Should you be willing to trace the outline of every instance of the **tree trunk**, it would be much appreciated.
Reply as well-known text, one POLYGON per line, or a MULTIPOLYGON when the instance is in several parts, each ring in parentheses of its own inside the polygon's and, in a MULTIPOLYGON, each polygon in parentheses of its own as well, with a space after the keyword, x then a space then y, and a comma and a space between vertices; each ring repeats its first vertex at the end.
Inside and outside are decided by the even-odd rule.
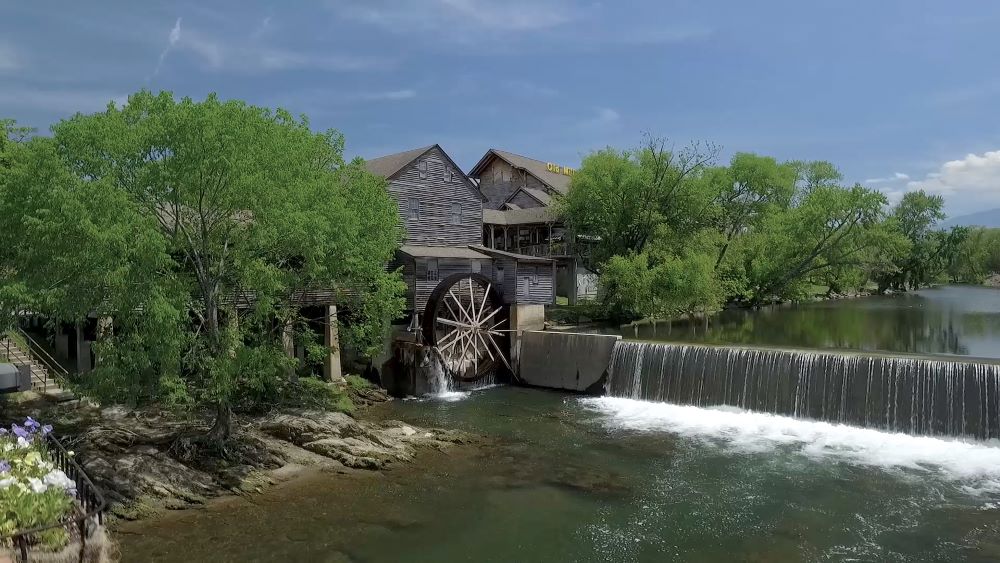
POLYGON ((216 405, 216 418, 214 423, 207 436, 210 441, 219 444, 226 442, 230 436, 231 432, 231 409, 227 402, 223 401, 219 401, 216 405))
MULTIPOLYGON (((204 292, 205 298, 207 333, 209 344, 209 348, 214 355, 223 354, 222 337, 218 301, 214 291, 205 289, 204 292)), ((216 419, 207 436, 210 441, 220 445, 229 439, 231 431, 231 409, 227 399, 218 399, 216 403, 216 419)))

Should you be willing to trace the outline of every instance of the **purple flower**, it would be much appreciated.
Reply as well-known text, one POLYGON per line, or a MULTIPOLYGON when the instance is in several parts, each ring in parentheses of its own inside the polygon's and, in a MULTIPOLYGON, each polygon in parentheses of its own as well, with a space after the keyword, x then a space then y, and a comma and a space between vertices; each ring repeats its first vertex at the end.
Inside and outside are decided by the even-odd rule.
POLYGON ((43 436, 47 435, 52 432, 52 428, 53 429, 51 425, 45 425, 41 427, 41 433, 43 436))
POLYGON ((29 416, 25 419, 24 426, 30 430, 34 431, 38 429, 41 425, 31 417, 29 416))
POLYGON ((0 460, 0 474, 6 473, 10 471, 11 467, 10 463, 6 460, 0 460))
POLYGON ((16 424, 12 424, 12 433, 18 437, 27 439, 30 435, 30 432, 24 428, 16 424))
POLYGON ((9 431, 5 428, 0 427, 0 436, 5 436, 9 434, 9 431))

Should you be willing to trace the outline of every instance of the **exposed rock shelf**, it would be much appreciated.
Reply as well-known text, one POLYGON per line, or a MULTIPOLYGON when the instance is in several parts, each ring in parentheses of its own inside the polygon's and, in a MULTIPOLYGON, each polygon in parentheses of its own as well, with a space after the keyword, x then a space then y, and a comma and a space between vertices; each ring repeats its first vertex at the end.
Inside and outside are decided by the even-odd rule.
POLYGON ((282 411, 259 418, 238 420, 232 439, 222 451, 214 451, 198 439, 206 428, 199 424, 171 419, 169 415, 144 411, 130 412, 119 409, 106 409, 90 419, 72 443, 81 464, 110 501, 112 514, 122 519, 139 519, 162 509, 178 509, 200 506, 209 499, 223 495, 259 492, 266 486, 288 478, 307 468, 315 468, 328 471, 381 470, 392 464, 411 461, 420 450, 443 450, 455 445, 474 442, 473 436, 457 431, 419 428, 399 421, 364 421, 340 412, 305 410, 282 411))

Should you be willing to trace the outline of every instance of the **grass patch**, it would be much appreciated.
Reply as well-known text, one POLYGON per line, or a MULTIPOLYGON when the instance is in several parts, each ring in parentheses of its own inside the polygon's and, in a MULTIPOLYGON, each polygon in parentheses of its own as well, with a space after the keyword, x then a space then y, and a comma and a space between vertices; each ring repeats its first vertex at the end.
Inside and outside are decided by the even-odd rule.
POLYGON ((364 378, 360 376, 356 375, 347 375, 345 378, 348 384, 353 390, 360 391, 376 387, 371 382, 364 378))
POLYGON ((342 388, 313 377, 306 377, 300 379, 286 390, 284 404, 291 406, 351 413, 355 411, 355 406, 346 391, 342 388))

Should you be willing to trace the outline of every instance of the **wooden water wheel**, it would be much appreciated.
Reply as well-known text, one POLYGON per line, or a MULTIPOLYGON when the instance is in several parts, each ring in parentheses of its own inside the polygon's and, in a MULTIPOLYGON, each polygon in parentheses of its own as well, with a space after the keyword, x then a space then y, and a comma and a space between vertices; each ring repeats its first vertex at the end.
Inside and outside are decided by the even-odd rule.
POLYGON ((424 343, 429 346, 436 347, 446 368, 455 379, 468 382, 480 380, 492 375, 502 366, 509 370, 509 322, 507 308, 490 279, 480 274, 470 273, 452 275, 442 280, 431 293, 424 311, 422 327, 424 343))

